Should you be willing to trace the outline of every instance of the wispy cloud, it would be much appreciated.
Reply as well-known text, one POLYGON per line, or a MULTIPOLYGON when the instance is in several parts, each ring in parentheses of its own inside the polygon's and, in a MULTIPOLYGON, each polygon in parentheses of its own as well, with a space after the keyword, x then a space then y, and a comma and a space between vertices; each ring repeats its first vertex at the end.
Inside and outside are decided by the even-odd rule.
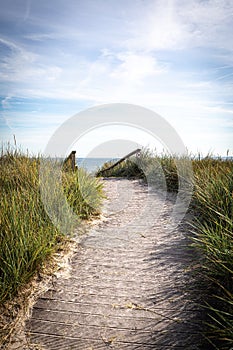
MULTIPOLYGON (((36 132, 30 121, 32 117, 41 132, 49 117, 57 126, 62 119, 83 108, 100 103, 123 102, 140 104, 163 114, 181 133, 187 141, 198 139, 203 129, 208 133, 207 126, 213 124, 208 142, 214 142, 216 129, 221 130, 221 135, 226 135, 226 128, 218 128, 218 123, 222 123, 232 130, 232 124, 228 122, 232 112, 231 106, 233 93, 233 45, 233 3, 229 0, 195 0, 135 1, 132 6, 132 0, 109 1, 99 0, 76 1, 43 1, 37 2, 26 0, 21 5, 0 1, 1 8, 0 19, 3 23, 0 38, 1 53, 0 62, 0 81, 2 100, 2 112, 7 113, 12 125, 22 126, 21 135, 27 124, 36 132), (19 97, 31 107, 22 112, 19 108, 16 114, 17 107, 15 102, 19 97), (55 118, 56 113, 64 117, 55 118), (182 121, 186 117, 186 127, 182 121), (216 115, 220 117, 216 123, 216 115)), ((233 144, 228 134, 228 149, 233 144)), ((219 143, 217 147, 222 150, 226 143, 219 143)), ((206 149, 206 141, 202 145, 206 149)))
POLYGON ((183 0, 176 1, 172 0, 166 0, 162 2, 156 1, 145 3, 145 5, 133 20, 129 21, 130 37, 125 40, 125 45, 129 48, 149 50, 173 50, 198 47, 213 47, 218 49, 223 48, 232 51, 232 45, 231 40, 224 40, 229 34, 229 27, 232 27, 233 5, 231 1, 227 0, 200 1, 194 0, 187 1, 183 0))

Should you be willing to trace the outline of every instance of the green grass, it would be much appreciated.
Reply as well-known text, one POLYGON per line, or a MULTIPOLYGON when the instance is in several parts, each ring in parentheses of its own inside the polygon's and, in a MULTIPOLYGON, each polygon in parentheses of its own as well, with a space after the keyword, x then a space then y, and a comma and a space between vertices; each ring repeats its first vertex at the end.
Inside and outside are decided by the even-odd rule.
MULTIPOLYGON (((158 186, 166 186, 169 191, 178 191, 178 178, 177 171, 176 162, 173 157, 165 154, 161 156, 157 156, 152 152, 146 149, 144 149, 139 156, 134 156, 121 163, 114 168, 103 173, 103 176, 117 177, 136 178, 140 178, 147 182, 149 182, 158 186)), ((103 165, 101 169, 98 169, 97 173, 106 169, 114 163, 108 162, 103 165)))
MULTIPOLYGON (((229 161, 221 159, 215 159, 209 156, 203 159, 191 159, 194 176, 193 177, 193 193, 190 208, 194 214, 190 227, 193 234, 194 245, 203 252, 203 265, 201 269, 201 277, 205 282, 210 295, 206 301, 206 313, 208 317, 208 330, 206 335, 209 340, 210 344, 214 344, 217 349, 233 349, 233 161, 229 161)), ((130 178, 141 178, 147 181, 148 177, 154 173, 155 178, 162 177, 162 171, 165 179, 167 190, 176 192, 179 188, 177 168, 177 160, 168 155, 157 156, 147 151, 143 151, 140 157, 130 159, 111 170, 104 173, 104 176, 122 176, 130 178), (160 163, 160 169, 163 169, 158 172, 159 167, 157 163, 160 163)), ((106 164, 104 167, 110 166, 106 164)))
MULTIPOLYGON (((8 151, 0 156, 0 184, 1 188, 0 207, 0 304, 10 300, 17 294, 24 285, 28 283, 34 274, 54 251, 59 248, 62 243, 66 238, 60 230, 58 225, 55 226, 45 210, 45 206, 41 199, 41 190, 42 186, 48 187, 50 183, 40 183, 40 164, 41 160, 38 156, 33 158, 23 155, 18 152, 8 151)), ((84 170, 80 169, 75 172, 63 171, 62 176, 61 183, 63 194, 76 215, 76 221, 69 220, 69 215, 64 223, 67 233, 72 233, 77 226, 80 220, 87 219, 91 216, 96 215, 100 212, 102 196, 102 186, 98 180, 87 174, 84 170)), ((61 189, 55 185, 47 199, 49 207, 56 208, 58 216, 67 212, 63 210, 63 203, 59 200, 61 195, 61 189)), ((46 180, 56 181, 53 178, 45 177, 46 180)), ((52 167, 47 166, 46 171, 50 172, 52 167)))
POLYGON ((196 216, 193 222, 195 230, 195 240, 198 247, 204 252, 205 260, 205 265, 202 270, 212 287, 212 296, 209 301, 208 314, 210 315, 209 326, 209 339, 214 343, 218 342, 218 349, 229 349, 233 347, 233 162, 224 160, 207 158, 199 161, 193 161, 194 174, 195 178, 195 188, 193 198, 193 205, 195 209, 196 216))
MULTIPOLYGON (((64 232, 71 233, 81 221, 100 212, 102 196, 102 186, 98 179, 91 177, 82 169, 75 172, 63 171, 60 180, 54 177, 54 164, 46 166, 41 182, 40 169, 41 160, 38 156, 33 158, 17 152, 8 151, 0 156, 0 184, 1 188, 0 207, 0 304, 11 300, 32 277, 54 251, 61 245, 65 238, 64 232), (72 212, 67 212, 67 205, 71 207, 76 214, 75 220, 72 212), (46 211, 51 210, 54 216, 52 221, 46 211), (65 196, 67 203, 60 199, 65 196)), ((203 159, 192 159, 194 189, 190 208, 194 214, 191 226, 195 246, 202 251, 204 257, 201 272, 210 292, 206 307, 206 312, 209 316, 209 331, 206 335, 211 343, 215 344, 218 349, 233 349, 233 198, 233 162, 207 157, 203 159)), ((177 169, 177 163, 182 171, 183 159, 176 160, 168 155, 157 156, 148 151, 144 150, 139 157, 134 157, 108 172, 103 176, 121 176, 131 178, 141 178, 154 186, 160 187, 176 193, 179 188, 179 178, 185 174, 185 168, 178 176, 177 169)))

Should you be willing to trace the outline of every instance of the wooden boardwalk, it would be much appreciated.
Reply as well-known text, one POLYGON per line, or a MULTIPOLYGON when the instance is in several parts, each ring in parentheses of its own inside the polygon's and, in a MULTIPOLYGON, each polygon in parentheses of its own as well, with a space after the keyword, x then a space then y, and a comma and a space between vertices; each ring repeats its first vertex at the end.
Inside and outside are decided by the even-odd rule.
POLYGON ((161 196, 154 194, 148 195, 147 187, 142 185, 137 181, 129 181, 125 179, 109 179, 104 182, 110 199, 106 201, 105 214, 106 219, 97 224, 81 241, 72 259, 70 278, 59 278, 53 281, 53 287, 40 298, 34 307, 32 316, 27 325, 31 343, 40 344, 40 349, 53 350, 96 350, 117 349, 121 350, 178 349, 201 349, 200 321, 202 312, 197 306, 200 301, 200 295, 189 269, 195 263, 194 252, 188 246, 188 239, 184 230, 178 229, 171 233, 165 229, 173 203, 167 200, 164 205, 161 196), (158 212, 162 208, 162 213, 158 219, 158 212))

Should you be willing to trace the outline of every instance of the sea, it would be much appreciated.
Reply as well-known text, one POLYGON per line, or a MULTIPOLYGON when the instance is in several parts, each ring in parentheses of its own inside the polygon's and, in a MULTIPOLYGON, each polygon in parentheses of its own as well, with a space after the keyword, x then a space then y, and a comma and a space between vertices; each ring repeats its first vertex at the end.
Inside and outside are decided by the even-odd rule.
MULTIPOLYGON (((110 161, 116 161, 120 159, 121 158, 77 158, 76 161, 77 166, 80 167, 84 168, 87 172, 94 174, 95 174, 98 169, 100 169, 103 164, 110 161)), ((233 161, 233 157, 229 156, 230 157, 221 157, 222 160, 229 160, 233 161)), ((220 157, 212 157, 217 159, 220 157)))
POLYGON ((78 158, 76 161, 77 166, 83 168, 90 173, 94 174, 104 163, 111 161, 116 161, 120 158, 78 158))

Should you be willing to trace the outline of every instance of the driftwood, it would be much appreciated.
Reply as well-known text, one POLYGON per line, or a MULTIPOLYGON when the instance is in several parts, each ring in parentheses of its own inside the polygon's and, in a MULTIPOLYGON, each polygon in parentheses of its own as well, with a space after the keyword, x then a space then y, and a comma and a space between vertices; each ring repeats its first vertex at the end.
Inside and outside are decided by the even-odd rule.
POLYGON ((120 159, 112 165, 105 169, 101 170, 97 173, 97 177, 98 176, 111 169, 112 169, 127 159, 135 154, 136 154, 140 153, 141 149, 139 149, 139 148, 131 152, 122 158, 120 159))

